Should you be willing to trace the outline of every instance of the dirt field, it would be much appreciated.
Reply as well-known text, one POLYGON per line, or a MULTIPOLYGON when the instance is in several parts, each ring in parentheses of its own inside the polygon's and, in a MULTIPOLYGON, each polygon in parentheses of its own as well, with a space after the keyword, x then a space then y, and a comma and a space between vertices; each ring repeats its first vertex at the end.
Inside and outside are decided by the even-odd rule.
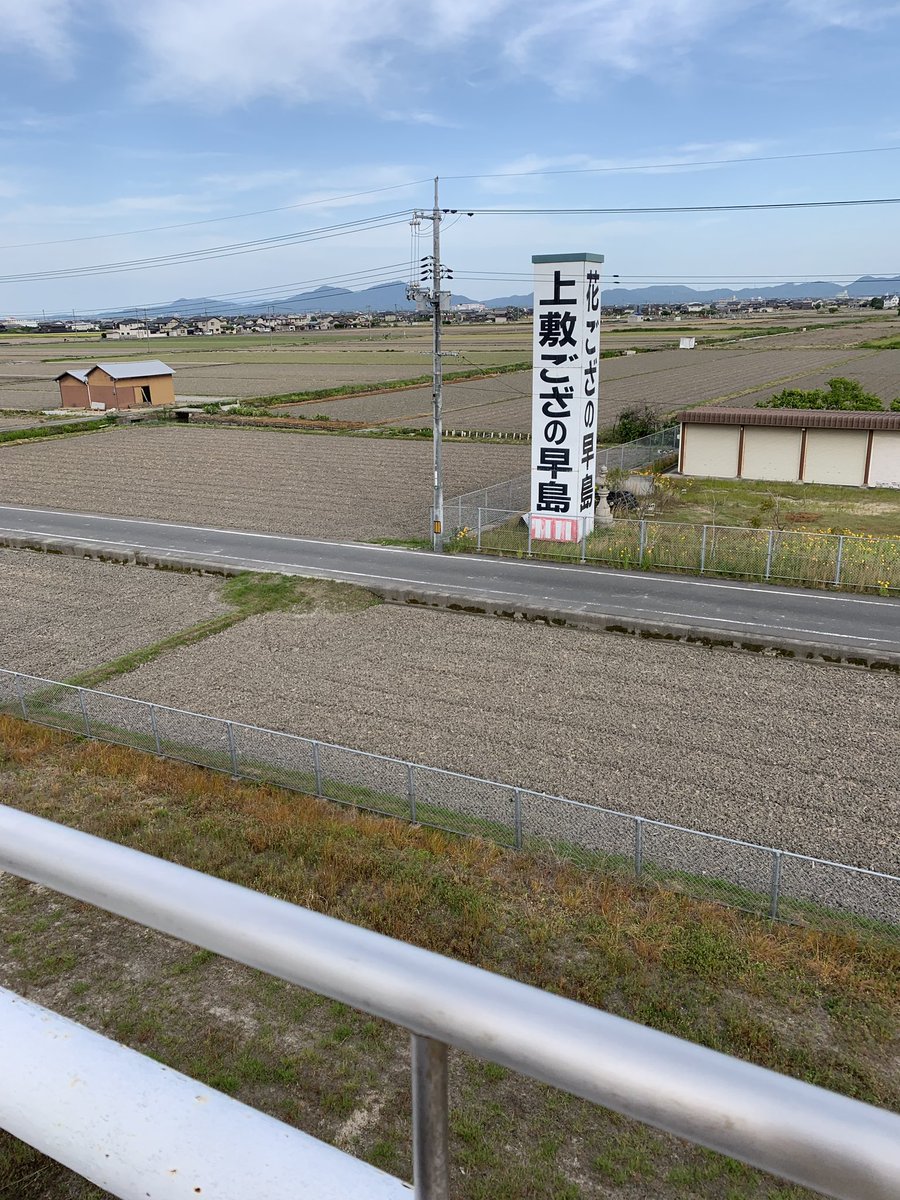
MULTIPOLYGON (((723 348, 719 349, 672 350, 601 360, 600 425, 611 425, 623 409, 647 404, 662 413, 702 403, 752 405, 787 386, 812 387, 838 374, 857 378, 888 402, 900 393, 900 351, 723 348)), ((445 428, 470 430, 527 433, 531 427, 531 379, 529 371, 446 384, 444 394, 445 428)), ((431 426, 431 387, 424 387, 393 393, 318 401, 278 408, 279 412, 311 415, 322 412, 337 420, 366 420, 373 424, 417 428, 431 426)))
MULTIPOLYGON (((246 335, 143 340, 42 337, 0 338, 0 408, 37 410, 57 406, 59 394, 53 377, 69 366, 82 366, 96 362, 160 357, 175 369, 178 395, 252 398, 296 391, 415 377, 430 372, 431 334, 427 323, 409 327, 267 335, 246 335)), ((738 351, 824 349, 832 353, 896 329, 897 321, 873 315, 848 325, 847 314, 790 313, 766 314, 734 320, 695 320, 630 323, 613 320, 603 323, 603 345, 608 348, 673 348, 682 333, 694 334, 704 343, 718 344, 739 337, 738 351), (751 331, 776 325, 793 327, 791 333, 756 337, 751 331)), ((447 325, 443 347, 453 356, 447 360, 447 369, 503 365, 531 358, 531 322, 525 321, 506 325, 447 325)))
MULTIPOLYGON (((428 536, 431 495, 431 443, 240 429, 168 427, 119 428, 80 437, 0 446, 0 501, 9 503, 222 526, 237 529, 345 539, 412 538, 428 536)), ((527 471, 530 455, 527 446, 450 444, 445 447, 445 489, 448 496, 527 471)))
POLYGON ((538 626, 513 625, 499 620, 381 606, 350 616, 274 614, 262 616, 112 681, 110 690, 571 797, 708 831, 890 871, 900 871, 900 797, 896 784, 896 731, 900 724, 900 692, 895 679, 877 675, 538 626))
POLYGON ((120 566, 71 557, 0 549, 0 667, 60 680, 229 610, 219 597, 222 581, 120 566))

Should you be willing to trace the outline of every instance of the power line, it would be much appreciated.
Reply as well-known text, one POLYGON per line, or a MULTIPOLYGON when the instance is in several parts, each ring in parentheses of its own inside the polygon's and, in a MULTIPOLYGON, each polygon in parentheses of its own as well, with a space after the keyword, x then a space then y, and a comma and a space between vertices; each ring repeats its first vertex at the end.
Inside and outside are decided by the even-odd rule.
POLYGON ((0 246, 4 250, 76 243, 86 241, 102 240, 192 227, 299 209, 309 207, 319 207, 330 203, 407 188, 430 182, 430 180, 417 180, 398 184, 330 197, 318 200, 204 219, 120 232, 6 245, 0 246))
POLYGON ((120 273, 249 254, 296 244, 363 232, 403 223, 407 220, 410 209, 320 228, 250 241, 167 255, 127 261, 83 266, 46 271, 0 276, 0 283, 35 281, 120 273))
MULTIPOLYGON (((467 206, 457 206, 474 215, 618 215, 777 210, 807 209, 883 205, 892 205, 900 203, 900 197, 819 201, 787 202, 769 202, 763 203, 678 206, 654 206, 603 208, 598 207, 570 208, 481 208, 467 206)), ((444 212, 454 212, 458 209, 448 209, 444 212)))
POLYGON ((781 155, 742 157, 641 164, 588 168, 568 168, 475 174, 469 175, 444 175, 443 180, 470 180, 540 176, 611 173, 627 173, 632 171, 653 170, 720 165, 782 161, 854 155, 873 154, 900 151, 900 146, 879 147, 830 151, 797 153, 781 155))

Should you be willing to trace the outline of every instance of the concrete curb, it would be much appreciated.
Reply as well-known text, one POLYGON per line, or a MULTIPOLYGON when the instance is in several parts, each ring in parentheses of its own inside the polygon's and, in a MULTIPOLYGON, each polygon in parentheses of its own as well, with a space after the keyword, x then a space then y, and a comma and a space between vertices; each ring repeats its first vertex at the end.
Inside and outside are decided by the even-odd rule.
MULTIPOLYGON (((776 636, 752 635, 695 625, 663 624, 636 618, 608 615, 575 607, 551 610, 538 605, 516 604, 476 595, 462 597, 453 593, 418 587, 396 587, 370 582, 359 585, 389 603, 503 618, 596 632, 623 634, 645 639, 748 652, 766 656, 900 673, 900 656, 886 651, 853 648, 841 649, 828 644, 776 636)), ((206 559, 174 552, 166 553, 37 535, 0 534, 0 547, 74 556, 127 565, 140 565, 156 569, 231 577, 243 573, 245 569, 213 558, 206 559)))

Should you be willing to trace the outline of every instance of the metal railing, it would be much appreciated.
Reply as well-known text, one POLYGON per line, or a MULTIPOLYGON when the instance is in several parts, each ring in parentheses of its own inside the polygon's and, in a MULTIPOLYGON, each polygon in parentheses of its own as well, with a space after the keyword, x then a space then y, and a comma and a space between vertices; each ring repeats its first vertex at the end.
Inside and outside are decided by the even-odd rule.
MULTIPOLYGON (((357 1008, 411 1031, 414 1180, 417 1200, 449 1200, 447 1046, 457 1048, 828 1195, 853 1200, 893 1200, 900 1177, 900 1117, 538 989, 4 806, 0 806, 0 867, 19 876, 357 1008)), ((107 1181, 111 1157, 123 1181, 115 1194, 130 1199, 147 1193, 136 1170, 127 1171, 129 1154, 138 1156, 147 1183, 167 1173, 170 1187, 153 1187, 154 1196, 186 1195, 183 1177, 159 1151, 175 1136, 197 1174, 211 1172, 204 1156, 214 1146, 224 1149, 226 1166, 254 1153, 251 1128, 241 1140, 224 1141, 206 1116, 206 1095, 198 1095, 184 1127, 127 1095, 100 1137, 73 1142, 59 1110, 90 1128, 110 1113, 110 1103, 95 1086, 101 1049, 87 1037, 76 1042, 82 1054, 76 1073, 42 1070, 50 1091, 23 1121, 34 1145, 107 1181)), ((20 1131, 14 1089, 29 1090, 21 1071, 0 1078, 0 1108, 20 1131)), ((384 1175, 378 1192, 360 1185, 321 1193, 354 1199, 394 1196, 384 1175)), ((65 1037, 45 1043, 45 1056, 73 1058, 65 1037)), ((269 1200, 289 1193, 259 1184, 246 1194, 269 1200)), ((313 1197, 316 1193, 302 1177, 289 1194, 313 1197)), ((188 1176, 193 1193, 208 1190, 188 1176)), ((4 1030, 8 1047, 18 1031, 4 1030)), ((145 1071, 161 1069, 144 1058, 145 1071)))
MULTIPOLYGON (((505 481, 444 500, 444 520, 446 535, 453 536, 461 530, 474 528, 478 509, 515 510, 520 513, 527 511, 530 505, 531 474, 528 472, 505 481)), ((605 466, 608 470, 629 469, 640 467, 677 453, 680 426, 671 426, 652 434, 620 445, 598 450, 596 460, 597 469, 605 466)))
POLYGON ((873 931, 891 939, 900 937, 900 876, 695 830, 613 809, 260 727, 0 669, 0 709, 44 725, 221 771, 234 777, 273 784, 349 806, 462 835, 476 835, 508 848, 551 853, 593 870, 622 874, 773 919, 830 928, 873 931))
POLYGON ((530 529, 518 509, 478 508, 466 535, 456 540, 456 549, 602 564, 627 569, 649 569, 783 583, 797 586, 834 587, 844 590, 888 594, 900 592, 900 537, 836 534, 826 532, 697 525, 665 520, 616 518, 612 524, 598 525, 577 542, 566 543, 532 540, 530 529))

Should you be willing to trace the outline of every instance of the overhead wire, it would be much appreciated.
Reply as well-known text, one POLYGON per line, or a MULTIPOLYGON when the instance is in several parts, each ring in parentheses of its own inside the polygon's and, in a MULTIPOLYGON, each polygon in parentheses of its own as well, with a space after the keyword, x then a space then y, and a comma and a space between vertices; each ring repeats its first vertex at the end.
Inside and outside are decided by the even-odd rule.
POLYGON ((379 229, 406 222, 410 209, 319 228, 244 242, 133 260, 0 276, 0 283, 9 283, 113 274, 249 254, 277 248, 379 229))
POLYGON ((16 249, 67 244, 79 242, 101 240, 188 228, 240 219, 255 216, 295 210, 308 207, 320 207, 337 202, 421 185, 431 181, 424 179, 323 198, 315 200, 251 211, 139 229, 69 238, 0 245, 0 250, 16 249))
POLYGON ((566 168, 554 168, 461 175, 445 175, 440 178, 450 181, 565 175, 619 173, 646 170, 657 170, 706 166, 783 161, 895 152, 900 151, 900 146, 878 147, 845 149, 832 151, 804 152, 779 155, 753 156, 699 160, 682 160, 659 163, 625 164, 598 167, 566 168))

